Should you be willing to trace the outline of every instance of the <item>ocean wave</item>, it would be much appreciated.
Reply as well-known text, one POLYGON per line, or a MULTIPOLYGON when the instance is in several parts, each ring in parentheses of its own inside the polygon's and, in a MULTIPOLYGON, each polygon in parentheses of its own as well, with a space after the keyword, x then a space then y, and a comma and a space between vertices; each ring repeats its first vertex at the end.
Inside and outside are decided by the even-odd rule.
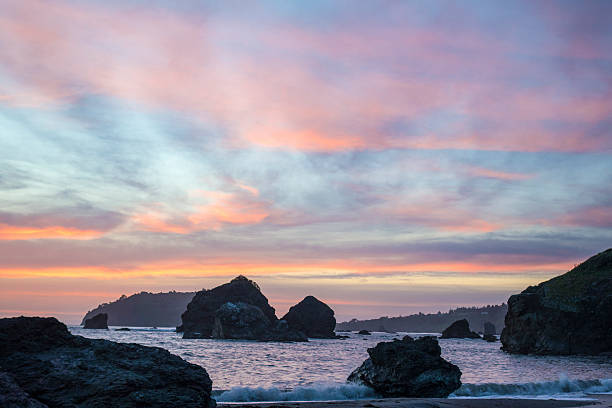
POLYGON ((555 381, 511 384, 489 383, 477 384, 464 384, 449 397, 518 397, 548 397, 552 398, 556 397, 560 398, 565 397, 583 397, 588 394, 599 393, 608 393, 612 392, 612 378, 608 379, 580 380, 571 380, 563 375, 559 380, 555 381))
POLYGON ((345 384, 317 384, 310 386, 303 386, 297 387, 291 390, 283 390, 276 388, 258 388, 236 387, 222 393, 214 398, 219 402, 254 402, 287 401, 317 401, 340 400, 349 400, 375 398, 378 397, 371 388, 361 385, 349 383, 345 384))

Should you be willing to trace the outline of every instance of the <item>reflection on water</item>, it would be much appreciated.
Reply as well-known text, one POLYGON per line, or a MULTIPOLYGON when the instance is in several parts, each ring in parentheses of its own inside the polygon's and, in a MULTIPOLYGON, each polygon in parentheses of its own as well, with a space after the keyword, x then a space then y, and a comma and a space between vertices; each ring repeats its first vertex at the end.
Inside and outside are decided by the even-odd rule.
MULTIPOLYGON (((306 343, 265 343, 245 341, 195 339, 185 340, 171 329, 139 329, 123 332, 111 330, 85 330, 79 327, 70 327, 71 333, 92 338, 102 338, 120 342, 129 342, 164 348, 188 361, 205 367, 213 381, 213 389, 226 390, 236 387, 259 387, 285 389, 323 383, 343 383, 352 370, 359 366, 367 356, 367 347, 373 347, 376 343, 402 337, 402 334, 374 333, 370 336, 361 336, 350 332, 350 339, 340 340, 312 340, 306 343)), ((482 340, 442 339, 440 344, 444 358, 459 366, 463 374, 461 379, 463 383, 479 384, 488 383, 520 383, 554 381, 564 376, 573 379, 599 379, 612 377, 612 357, 586 356, 534 356, 510 355, 499 350, 500 343, 489 343, 482 340)))

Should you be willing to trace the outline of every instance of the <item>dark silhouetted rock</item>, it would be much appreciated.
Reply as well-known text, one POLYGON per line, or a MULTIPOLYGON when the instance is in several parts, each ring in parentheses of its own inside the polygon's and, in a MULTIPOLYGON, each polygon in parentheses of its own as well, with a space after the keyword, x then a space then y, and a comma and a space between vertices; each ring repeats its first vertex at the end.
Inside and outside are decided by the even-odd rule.
POLYGON ((383 397, 420 397, 441 398, 447 396, 461 386, 461 372, 458 367, 441 358, 441 350, 437 340, 433 337, 425 337, 415 340, 406 335, 402 340, 378 343, 375 347, 367 350, 370 357, 358 368, 350 374, 347 381, 361 383, 372 388, 383 397))
POLYGON ((502 349, 510 353, 529 354, 588 354, 595 355, 612 351, 612 248, 594 256, 565 274, 526 289, 520 294, 511 296, 508 302, 508 312, 505 319, 505 326, 501 335, 502 349))
POLYGON ((497 337, 494 335, 483 335, 482 339, 488 342, 495 342, 497 341, 497 337))
POLYGON ((356 334, 365 335, 371 335, 371 332, 367 330, 361 330, 356 334))
POLYGON ((243 276, 239 276, 230 282, 210 290, 205 290, 198 292, 187 306, 187 311, 182 315, 183 325, 176 330, 184 332, 183 338, 214 338, 268 341, 307 341, 307 336, 292 329, 286 324, 280 324, 275 314, 274 308, 270 306, 267 299, 261 292, 257 284, 243 276))
POLYGON ((440 338, 444 339, 455 338, 481 338, 478 334, 470 330, 468 321, 466 319, 462 319, 454 322, 446 329, 442 332, 442 336, 440 338))
POLYGON ((112 408, 151 407, 202 408, 215 406, 215 401, 211 397, 212 382, 204 368, 187 362, 163 349, 133 344, 124 344, 98 339, 91 339, 71 335, 65 325, 52 318, 19 318, 0 319, 0 359, 2 368, 28 397, 50 407, 108 407, 112 408))
POLYGON ((311 296, 307 296, 299 303, 291 307, 286 315, 281 319, 286 321, 291 329, 303 332, 307 337, 316 338, 336 338, 334 331, 336 323, 333 310, 326 304, 311 296))
POLYGON ((86 329, 108 329, 107 321, 109 316, 105 313, 100 313, 96 315, 89 319, 85 320, 84 327, 86 329))
POLYGON ((150 293, 145 291, 129 296, 122 295, 119 299, 112 302, 102 304, 87 313, 84 317, 81 324, 84 325, 85 320, 90 318, 100 313, 108 313, 108 325, 113 326, 144 327, 174 327, 180 324, 181 320, 181 315, 186 309, 187 304, 191 301, 196 292, 180 292, 150 293))
POLYGON ((7 408, 48 408, 48 406, 34 399, 15 382, 11 375, 5 372, 0 372, 0 407, 7 408))
POLYGON ((131 329, 129 328, 120 328, 118 329, 114 330, 116 331, 131 331, 131 329))
POLYGON ((485 322, 484 325, 484 330, 483 334, 486 336, 487 335, 495 335, 496 333, 496 329, 494 324, 490 322, 485 322))

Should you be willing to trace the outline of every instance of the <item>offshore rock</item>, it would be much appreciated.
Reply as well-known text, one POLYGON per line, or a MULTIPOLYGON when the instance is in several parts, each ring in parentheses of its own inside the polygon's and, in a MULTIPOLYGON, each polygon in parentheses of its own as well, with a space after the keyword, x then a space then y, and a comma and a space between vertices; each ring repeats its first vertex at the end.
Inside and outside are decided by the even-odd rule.
POLYGON ((336 320, 334 316, 334 311, 326 304, 311 296, 307 296, 300 302, 290 308, 288 312, 282 319, 288 323, 290 329, 303 332, 307 337, 314 338, 337 338, 334 331, 336 324, 336 320))
MULTIPOLYGON (((211 408, 216 405, 211 396, 212 382, 204 368, 187 362, 163 349, 132 344, 115 343, 107 340, 91 339, 71 335, 65 325, 53 318, 20 317, 0 319, 0 359, 3 371, 11 377, 0 381, 12 380, 23 392, 23 397, 33 400, 31 407, 112 407, 142 407, 211 408)), ((13 387, 12 397, 17 395, 13 387)))
POLYGON ((478 334, 470 330, 469 325, 467 319, 462 319, 454 322, 446 329, 442 332, 442 336, 440 338, 444 339, 455 338, 481 338, 478 334))
POLYGON ((461 372, 458 367, 441 358, 441 350, 437 340, 433 337, 425 337, 415 340, 406 335, 402 340, 378 343, 375 347, 367 350, 370 357, 358 368, 350 374, 347 381, 361 383, 372 388, 383 397, 409 397, 442 398, 447 396, 461 386, 461 372))
POLYGON ((520 294, 511 296, 508 302, 508 312, 505 319, 505 326, 501 335, 502 349, 510 353, 529 354, 556 354, 560 355, 581 354, 595 355, 612 352, 612 286, 612 248, 590 258, 567 273, 535 286, 529 287, 520 294))
POLYGON ((84 329, 104 329, 108 330, 108 326, 107 323, 108 319, 108 315, 105 313, 100 313, 90 318, 85 320, 84 323, 84 329))
POLYGON ((490 335, 495 335, 496 333, 496 329, 494 324, 490 322, 485 322, 484 325, 484 331, 483 333, 485 336, 490 335))
POLYGON ((267 299, 261 292, 257 284, 243 276, 239 276, 228 283, 207 291, 203 290, 197 293, 182 316, 183 324, 177 331, 184 331, 183 338, 187 339, 202 338, 233 339, 268 341, 308 341, 307 337, 302 333, 289 327, 286 322, 281 324, 276 317, 274 309, 269 304, 267 299))
POLYGON ((356 334, 363 335, 371 335, 371 332, 367 330, 363 329, 361 330, 356 334))

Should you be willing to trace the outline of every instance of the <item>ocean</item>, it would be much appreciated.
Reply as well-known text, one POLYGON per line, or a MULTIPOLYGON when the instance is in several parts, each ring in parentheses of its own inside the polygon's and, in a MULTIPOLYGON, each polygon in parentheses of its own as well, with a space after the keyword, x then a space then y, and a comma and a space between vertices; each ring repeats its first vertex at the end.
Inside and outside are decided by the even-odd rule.
MULTIPOLYGON (((360 399, 376 397, 372 390, 363 386, 345 383, 348 375, 368 357, 367 348, 408 334, 414 337, 440 334, 416 333, 373 333, 370 337, 347 332, 349 339, 313 339, 306 343, 269 343, 229 340, 185 340, 171 328, 134 328, 130 331, 100 330, 86 330, 79 326, 73 326, 68 329, 75 335, 164 348, 190 362, 204 367, 213 381, 213 395, 220 402, 296 401, 360 399)), ((476 339, 439 339, 443 357, 459 367, 462 372, 462 386, 450 398, 547 398, 565 399, 588 398, 588 393, 612 393, 612 356, 535 356, 511 355, 501 351, 499 342, 491 343, 476 339)))

